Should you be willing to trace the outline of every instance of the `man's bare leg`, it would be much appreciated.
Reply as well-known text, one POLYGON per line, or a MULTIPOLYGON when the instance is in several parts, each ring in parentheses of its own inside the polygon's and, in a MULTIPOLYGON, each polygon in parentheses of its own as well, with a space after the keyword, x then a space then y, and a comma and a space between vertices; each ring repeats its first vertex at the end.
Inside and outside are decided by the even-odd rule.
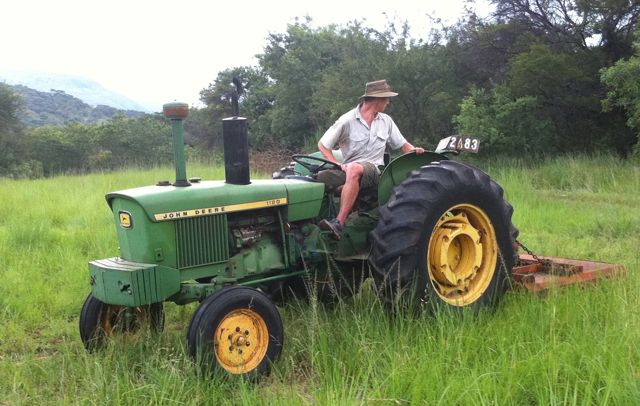
POLYGON ((346 166, 346 180, 341 192, 340 209, 337 218, 341 225, 344 226, 346 219, 354 204, 359 192, 360 187, 360 183, 364 170, 363 166, 358 163, 351 163, 346 166))

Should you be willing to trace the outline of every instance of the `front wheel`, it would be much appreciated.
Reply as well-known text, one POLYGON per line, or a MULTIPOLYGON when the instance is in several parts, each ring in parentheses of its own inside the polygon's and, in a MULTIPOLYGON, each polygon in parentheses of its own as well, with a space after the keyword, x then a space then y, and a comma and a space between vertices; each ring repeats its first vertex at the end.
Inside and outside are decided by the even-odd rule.
POLYGON ((116 305, 108 305, 95 298, 92 294, 89 294, 84 303, 80 314, 79 325, 80 335, 86 350, 94 350, 104 345, 106 338, 117 334, 134 333, 147 325, 152 332, 161 332, 164 326, 164 311, 162 302, 149 305, 136 307, 128 307, 116 305))
POLYGON ((388 203, 380 211, 380 221, 372 233, 372 247, 370 262, 374 275, 382 288, 385 298, 391 302, 401 300, 410 304, 426 303, 455 308, 477 308, 498 302, 508 286, 515 259, 514 241, 518 231, 511 223, 512 207, 504 200, 502 188, 479 169, 453 161, 443 161, 425 166, 412 172, 408 178, 396 188, 388 203))
POLYGON ((241 286, 233 286, 221 290, 206 298, 198 307, 189 325, 187 341, 189 354, 199 362, 205 371, 223 370, 232 375, 256 376, 266 374, 270 371, 271 363, 275 361, 281 353, 283 341, 283 325, 277 308, 264 293, 252 288, 241 286))

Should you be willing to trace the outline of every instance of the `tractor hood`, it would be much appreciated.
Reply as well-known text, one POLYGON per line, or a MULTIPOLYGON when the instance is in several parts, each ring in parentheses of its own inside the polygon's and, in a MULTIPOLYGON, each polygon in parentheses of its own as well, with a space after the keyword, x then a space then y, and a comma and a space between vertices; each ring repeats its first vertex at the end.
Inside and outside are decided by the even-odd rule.
MULTIPOLYGON (((106 199, 111 208, 114 199, 121 198, 134 201, 144 210, 152 222, 164 221, 187 217, 192 217, 264 208, 275 206, 292 205, 299 206, 307 202, 312 203, 311 207, 319 207, 324 191, 324 184, 297 180, 254 180, 248 185, 239 185, 229 184, 222 181, 206 181, 195 183, 188 187, 160 186, 149 186, 113 192, 106 195, 106 199)), ((309 213, 309 218, 318 213, 309 213)))

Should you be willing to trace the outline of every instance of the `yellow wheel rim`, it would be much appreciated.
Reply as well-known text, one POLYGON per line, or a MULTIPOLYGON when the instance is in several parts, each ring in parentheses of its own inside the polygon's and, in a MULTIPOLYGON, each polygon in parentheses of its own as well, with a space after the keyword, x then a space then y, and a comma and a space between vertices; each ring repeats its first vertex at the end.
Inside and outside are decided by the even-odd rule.
POLYGON ((227 371, 233 374, 246 373, 256 369, 265 356, 267 351, 269 340, 268 330, 265 322, 259 314, 249 309, 237 309, 227 314, 216 329, 214 338, 215 354, 220 365, 227 371))
POLYGON ((102 312, 101 317, 100 323, 105 336, 110 336, 113 334, 117 324, 119 315, 124 311, 124 307, 115 305, 107 305, 102 312))
POLYGON ((149 323, 150 319, 150 311, 149 306, 142 306, 134 308, 128 308, 124 306, 114 305, 107 305, 103 310, 100 319, 100 325, 105 336, 109 337, 115 333, 134 332, 138 330, 143 323, 149 323))
POLYGON ((497 242, 494 228, 488 216, 482 209, 470 204, 461 204, 452 207, 441 216, 434 228, 429 241, 427 255, 427 266, 430 280, 436 292, 442 300, 449 304, 462 307, 473 303, 478 300, 487 289, 494 275, 497 259, 497 242))

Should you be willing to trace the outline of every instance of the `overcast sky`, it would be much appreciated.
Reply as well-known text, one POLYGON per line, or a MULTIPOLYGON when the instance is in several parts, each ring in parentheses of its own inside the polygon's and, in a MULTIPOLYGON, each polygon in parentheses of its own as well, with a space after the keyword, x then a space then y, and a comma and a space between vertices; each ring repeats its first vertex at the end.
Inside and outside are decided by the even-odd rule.
MULTIPOLYGON (((178 100, 193 104, 198 102, 199 92, 215 79, 219 71, 231 67, 256 64, 254 55, 261 53, 270 32, 284 32, 288 23, 294 22, 295 17, 311 16, 316 27, 333 23, 342 24, 355 20, 364 20, 367 26, 384 29, 387 19, 408 20, 414 37, 424 36, 430 28, 428 14, 450 22, 455 22, 462 13, 464 0, 324 0, 311 2, 283 0, 221 2, 210 0, 112 0, 99 2, 90 0, 16 0, 3 3, 0 27, 0 70, 32 70, 78 75, 98 82, 108 89, 122 94, 158 112, 166 101, 178 100)), ((486 13, 487 5, 476 6, 480 14, 486 13)))

